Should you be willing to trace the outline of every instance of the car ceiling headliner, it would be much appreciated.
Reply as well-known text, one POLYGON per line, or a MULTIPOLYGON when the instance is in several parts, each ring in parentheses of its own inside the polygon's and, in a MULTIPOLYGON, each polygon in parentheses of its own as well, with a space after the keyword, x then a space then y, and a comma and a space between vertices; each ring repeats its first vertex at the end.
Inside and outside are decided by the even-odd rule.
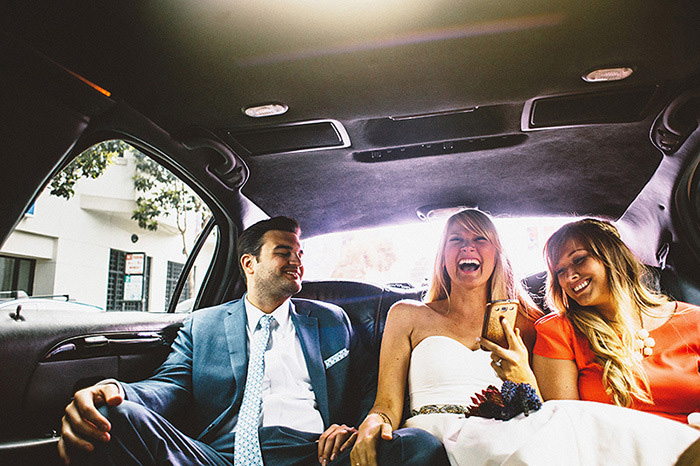
MULTIPOLYGON (((655 115, 680 83, 699 70, 700 31, 697 1, 500 1, 483 0, 463 1, 385 0, 231 2, 222 0, 178 1, 9 1, 0 6, 3 29, 68 69, 109 90, 115 100, 121 100, 173 135, 195 125, 217 132, 256 126, 330 118, 340 121, 348 131, 352 145, 345 149, 246 157, 252 175, 242 192, 269 214, 296 215, 308 234, 413 220, 417 206, 477 205, 496 214, 598 214, 619 217, 651 176, 662 157, 647 137, 655 115), (522 103, 535 97, 605 90, 656 84, 666 93, 647 110, 642 121, 528 132, 517 146, 380 163, 360 163, 352 157, 354 152, 378 147, 368 130, 368 122, 374 119, 504 105, 503 122, 494 134, 519 133, 522 103), (632 66, 636 73, 621 83, 585 83, 580 76, 591 69, 616 65, 632 66), (242 107, 272 101, 284 102, 290 109, 285 115, 255 121, 242 114, 242 107)), ((427 130, 419 142, 436 141, 427 130)))

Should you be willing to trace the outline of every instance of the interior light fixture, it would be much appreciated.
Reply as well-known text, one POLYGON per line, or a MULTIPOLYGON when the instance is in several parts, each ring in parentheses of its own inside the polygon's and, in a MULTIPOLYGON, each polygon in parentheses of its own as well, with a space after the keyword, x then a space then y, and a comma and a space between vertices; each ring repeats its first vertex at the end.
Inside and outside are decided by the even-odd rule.
POLYGON ((275 102, 268 103, 254 106, 246 107, 242 109, 243 113, 248 116, 254 118, 259 118, 279 115, 283 114, 287 112, 289 107, 283 103, 275 102))
POLYGON ((602 68, 593 70, 583 75, 582 79, 587 82, 597 82, 620 81, 630 76, 635 71, 629 67, 617 67, 615 68, 602 68))

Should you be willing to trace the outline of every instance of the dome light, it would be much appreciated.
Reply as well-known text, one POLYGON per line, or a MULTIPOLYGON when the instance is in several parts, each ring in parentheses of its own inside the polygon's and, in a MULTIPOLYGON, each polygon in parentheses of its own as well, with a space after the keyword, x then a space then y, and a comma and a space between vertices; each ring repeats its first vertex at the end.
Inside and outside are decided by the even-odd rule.
POLYGON ((242 109, 244 114, 250 117, 255 118, 259 118, 279 115, 283 114, 287 112, 289 107, 287 105, 277 102, 269 103, 255 106, 247 107, 242 109))
POLYGON ((593 70, 582 76, 582 79, 587 82, 596 82, 619 81, 628 77, 635 71, 631 68, 627 67, 619 67, 615 68, 606 68, 593 70))

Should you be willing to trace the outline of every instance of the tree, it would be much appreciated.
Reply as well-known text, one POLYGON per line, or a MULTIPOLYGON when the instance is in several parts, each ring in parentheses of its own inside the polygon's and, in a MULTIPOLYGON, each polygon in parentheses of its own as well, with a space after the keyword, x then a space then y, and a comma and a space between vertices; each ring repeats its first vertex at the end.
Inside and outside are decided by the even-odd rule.
POLYGON ((187 258, 190 254, 187 249, 186 236, 188 225, 188 212, 194 212, 199 214, 200 228, 208 216, 209 211, 196 194, 183 182, 169 171, 140 152, 133 152, 136 160, 136 173, 133 178, 135 191, 145 194, 136 198, 137 208, 131 217, 141 228, 156 232, 158 228, 158 218, 166 216, 175 215, 176 226, 181 235, 183 243, 183 253, 187 258))
POLYGON ((74 186, 77 181, 82 178, 88 178, 95 179, 102 175, 108 166, 112 164, 115 157, 121 155, 126 151, 136 151, 132 147, 122 140, 109 140, 93 146, 76 157, 72 162, 51 180, 50 187, 50 194, 59 197, 69 199, 75 194, 74 190, 74 186))
MULTIPOLYGON (((74 187, 76 182, 82 178, 96 179, 104 173, 108 166, 112 164, 115 158, 128 152, 133 154, 136 161, 136 171, 133 177, 134 189, 139 194, 136 200, 136 208, 132 214, 131 219, 135 220, 140 228, 155 232, 159 226, 159 218, 174 215, 176 226, 181 236, 183 248, 182 252, 185 257, 189 257, 186 234, 192 218, 191 212, 197 214, 198 224, 194 227, 201 228, 210 214, 208 208, 188 186, 168 170, 122 140, 111 140, 94 145, 79 155, 51 181, 49 194, 69 199, 75 194, 74 187)), ((194 290, 194 278, 191 273, 188 279, 190 290, 194 290)))
MULTIPOLYGON (((181 237, 184 257, 189 257, 189 252, 187 247, 186 234, 188 227, 188 212, 195 212, 199 221, 198 227, 201 228, 209 215, 209 211, 198 196, 183 182, 162 166, 136 150, 134 154, 136 162, 136 172, 133 178, 135 191, 145 194, 136 198, 137 208, 131 217, 141 228, 156 232, 158 228, 158 217, 175 215, 175 222, 181 237)), ((182 295, 188 295, 193 291, 195 286, 193 274, 191 270, 188 276, 188 291, 182 295)))

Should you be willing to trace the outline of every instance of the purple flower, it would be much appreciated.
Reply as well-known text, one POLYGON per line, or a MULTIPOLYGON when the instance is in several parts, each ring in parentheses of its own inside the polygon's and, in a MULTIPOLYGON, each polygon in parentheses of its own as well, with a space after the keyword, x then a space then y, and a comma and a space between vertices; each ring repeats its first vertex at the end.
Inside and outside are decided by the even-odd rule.
POLYGON ((523 412, 526 416, 540 409, 542 405, 541 400, 532 386, 525 383, 516 383, 509 381, 505 381, 500 391, 492 384, 480 393, 476 393, 472 398, 473 405, 468 407, 467 417, 474 416, 503 420, 508 420, 523 412))

